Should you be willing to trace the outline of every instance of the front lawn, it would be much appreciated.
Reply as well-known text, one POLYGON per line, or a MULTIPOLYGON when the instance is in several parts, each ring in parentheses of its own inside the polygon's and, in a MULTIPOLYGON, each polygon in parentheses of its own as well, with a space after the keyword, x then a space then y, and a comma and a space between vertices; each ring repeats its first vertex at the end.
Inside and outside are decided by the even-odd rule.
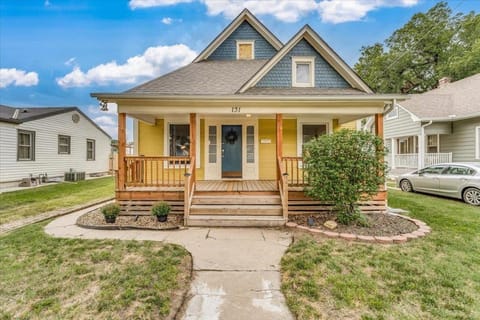
POLYGON ((170 313, 173 299, 188 289, 190 278, 191 258, 185 249, 177 245, 135 241, 62 239, 49 237, 42 231, 46 222, 25 227, 0 238, 0 319, 163 319, 170 313))
POLYGON ((114 179, 110 177, 81 181, 73 183, 66 182, 48 186, 4 193, 0 194, 0 224, 40 214, 41 213, 53 210, 71 207, 89 202, 114 196, 114 179))
POLYGON ((282 273, 282 289, 292 312, 300 319, 480 319, 480 211, 478 207, 469 206, 459 201, 391 190, 389 194, 389 206, 409 210, 411 216, 422 220, 432 227, 433 232, 425 238, 399 245, 388 246, 354 243, 339 240, 333 241, 301 234, 287 252, 281 261, 282 273))

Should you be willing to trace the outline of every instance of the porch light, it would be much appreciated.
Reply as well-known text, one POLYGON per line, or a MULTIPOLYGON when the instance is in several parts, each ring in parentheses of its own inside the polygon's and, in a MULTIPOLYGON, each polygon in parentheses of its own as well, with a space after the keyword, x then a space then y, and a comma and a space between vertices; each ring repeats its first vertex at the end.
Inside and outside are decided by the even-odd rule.
POLYGON ((249 118, 251 117, 251 114, 247 113, 249 114, 246 114, 246 117, 249 118))

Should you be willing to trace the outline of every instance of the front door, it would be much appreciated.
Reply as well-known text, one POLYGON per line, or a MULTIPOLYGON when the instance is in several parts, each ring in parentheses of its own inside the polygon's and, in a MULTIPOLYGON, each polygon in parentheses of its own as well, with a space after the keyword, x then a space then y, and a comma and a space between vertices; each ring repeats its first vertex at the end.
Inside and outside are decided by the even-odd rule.
POLYGON ((242 125, 222 125, 222 178, 242 178, 242 125))

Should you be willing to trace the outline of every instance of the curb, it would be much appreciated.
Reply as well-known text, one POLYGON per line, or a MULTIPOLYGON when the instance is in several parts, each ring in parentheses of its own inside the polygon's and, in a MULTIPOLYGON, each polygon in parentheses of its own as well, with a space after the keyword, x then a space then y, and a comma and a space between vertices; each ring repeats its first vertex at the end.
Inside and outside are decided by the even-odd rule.
POLYGON ((86 204, 80 205, 66 209, 61 209, 43 213, 39 215, 23 219, 0 225, 0 235, 5 234, 9 232, 26 226, 32 224, 44 221, 53 218, 66 215, 74 212, 82 210, 105 203, 106 203, 115 199, 114 197, 110 197, 91 202, 86 204))
POLYGON ((433 230, 423 221, 399 214, 393 213, 388 213, 388 214, 400 217, 414 223, 418 228, 418 229, 410 233, 401 234, 393 236, 368 236, 349 233, 341 233, 333 231, 328 231, 309 227, 292 222, 287 222, 285 227, 294 228, 312 233, 321 235, 327 238, 342 239, 350 242, 350 241, 366 243, 391 244, 398 244, 405 243, 408 241, 424 237, 433 230))
POLYGON ((77 226, 87 229, 104 230, 139 230, 160 231, 165 231, 178 230, 181 228, 178 226, 174 226, 162 228, 140 227, 136 226, 124 225, 126 226, 106 225, 88 225, 84 224, 76 223, 77 226))

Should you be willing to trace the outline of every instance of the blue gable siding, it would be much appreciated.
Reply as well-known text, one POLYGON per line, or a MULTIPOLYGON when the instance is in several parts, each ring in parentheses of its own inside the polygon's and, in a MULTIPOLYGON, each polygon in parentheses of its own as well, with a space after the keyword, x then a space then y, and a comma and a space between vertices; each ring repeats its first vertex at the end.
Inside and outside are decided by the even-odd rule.
POLYGON ((211 54, 208 58, 208 60, 236 60, 236 40, 254 40, 254 53, 255 59, 270 59, 278 51, 267 41, 246 21, 245 21, 211 54))
POLYGON ((343 78, 340 74, 333 69, 316 51, 305 39, 303 39, 294 47, 257 83, 256 87, 292 87, 292 56, 311 56, 315 57, 315 87, 320 88, 347 88, 351 87, 343 78))

